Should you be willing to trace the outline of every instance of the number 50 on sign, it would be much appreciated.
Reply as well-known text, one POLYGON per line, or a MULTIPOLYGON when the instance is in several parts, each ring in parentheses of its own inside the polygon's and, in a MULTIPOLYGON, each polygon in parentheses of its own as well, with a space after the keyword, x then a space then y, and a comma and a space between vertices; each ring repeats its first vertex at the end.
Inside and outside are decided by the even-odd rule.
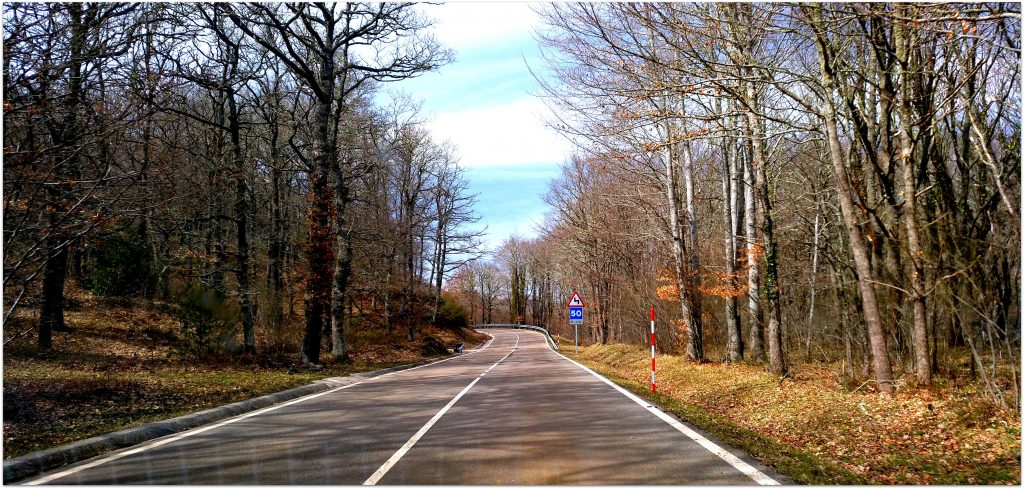
POLYGON ((569 316, 570 324, 581 324, 583 320, 583 307, 569 307, 569 316))

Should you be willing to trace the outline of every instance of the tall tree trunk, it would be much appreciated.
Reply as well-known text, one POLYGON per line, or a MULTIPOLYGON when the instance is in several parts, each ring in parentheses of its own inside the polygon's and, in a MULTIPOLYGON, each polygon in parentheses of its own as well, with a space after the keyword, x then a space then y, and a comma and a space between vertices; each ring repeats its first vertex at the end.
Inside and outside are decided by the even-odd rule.
POLYGON ((412 231, 410 225, 410 235, 405 265, 406 279, 404 287, 403 305, 406 323, 407 336, 410 341, 415 338, 415 320, 414 291, 414 273, 415 269, 414 258, 414 237, 411 236, 412 231))
POLYGON ((347 287, 351 276, 352 268, 353 250, 348 230, 339 229, 339 251, 340 255, 336 263, 332 293, 331 317, 332 331, 331 352, 335 362, 348 360, 347 347, 345 336, 345 326, 348 322, 347 311, 345 307, 346 301, 352 301, 347 292, 347 287))
MULTIPOLYGON (((871 356, 879 391, 887 393, 893 391, 891 366, 887 353, 884 331, 873 284, 875 282, 871 267, 868 249, 858 223, 853 202, 849 179, 842 156, 843 149, 838 137, 838 129, 836 123, 836 116, 833 104, 830 102, 825 104, 829 111, 826 115, 825 122, 829 148, 837 185, 837 194, 844 223, 849 239, 850 250, 853 255, 864 320, 866 324, 871 356)), ((826 88, 831 94, 832 82, 829 75, 825 75, 826 81, 826 88)))
POLYGON ((665 161, 665 171, 662 175, 664 188, 669 210, 669 223, 673 254, 675 276, 677 281, 680 300, 680 306, 687 336, 686 355, 687 359, 698 362, 704 359, 700 319, 693 309, 689 274, 687 273, 688 259, 684 238, 685 233, 681 213, 682 204, 679 193, 675 164, 674 152, 670 151, 665 161))
MULTIPOLYGON (((746 251, 748 302, 749 345, 750 359, 757 363, 765 361, 763 316, 761 309, 761 298, 760 259, 762 250, 758 244, 758 219, 759 214, 755 209, 757 203, 754 197, 755 184, 752 167, 751 146, 751 139, 747 137, 742 154, 743 166, 745 216, 745 231, 747 243, 746 251)), ((748 123, 744 121, 745 129, 748 123)))
POLYGON ((853 255, 864 320, 866 324, 872 362, 879 390, 883 392, 891 392, 893 388, 891 366, 888 358, 884 332, 873 283, 875 282, 869 261, 869 252, 858 224, 852 197, 852 192, 842 157, 843 149, 838 138, 838 133, 833 112, 825 121, 831 158, 837 183, 837 194, 844 223, 849 239, 850 250, 853 255))
POLYGON ((871 357, 874 368, 876 382, 879 390, 884 393, 891 393, 894 387, 891 366, 888 356, 883 325, 874 288, 875 279, 871 267, 869 252, 859 225, 853 200, 851 185, 843 155, 844 149, 840 141, 837 123, 838 116, 833 97, 836 92, 835 79, 833 68, 831 41, 823 30, 825 25, 820 5, 809 9, 818 45, 819 61, 825 98, 823 118, 826 130, 826 137, 837 186, 837 195, 843 220, 849 239, 849 244, 854 261, 863 314, 870 346, 871 357))
POLYGON ((815 190, 815 214, 813 231, 812 252, 809 307, 807 323, 808 330, 806 346, 806 355, 809 362, 811 358, 810 348, 812 337, 816 328, 814 323, 816 291, 819 256, 819 246, 821 207, 820 197, 815 190))
POLYGON ((220 293, 226 295, 225 271, 228 261, 225 246, 226 235, 223 219, 226 215, 224 199, 226 192, 222 186, 224 181, 223 174, 225 155, 225 151, 230 142, 225 140, 222 128, 226 125, 227 117, 224 112, 226 103, 221 92, 217 101, 215 120, 217 124, 214 130, 213 142, 211 150, 216 162, 216 168, 209 171, 209 177, 214 187, 212 218, 209 225, 210 229, 207 238, 207 253, 213 253, 210 274, 211 288, 220 293))
POLYGON ((733 185, 736 168, 736 157, 732 140, 727 136, 722 143, 723 155, 721 161, 721 174, 723 198, 723 216, 726 230, 724 244, 728 293, 725 298, 725 316, 728 341, 727 346, 729 361, 736 362, 743 360, 743 343, 741 327, 739 319, 737 297, 733 293, 736 288, 736 233, 737 213, 736 209, 738 189, 733 185))
MULTIPOLYGON (((39 349, 48 351, 52 346, 52 332, 67 330, 64 318, 64 297, 68 263, 68 244, 60 227, 60 220, 57 213, 63 210, 65 200, 60 186, 49 186, 49 191, 55 211, 48 211, 49 228, 43 242, 46 260, 44 264, 43 279, 40 301, 40 319, 37 342, 39 349)), ((57 170, 56 179, 62 182, 67 172, 78 170, 82 140, 79 128, 78 112, 84 101, 83 56, 86 46, 87 26, 83 25, 83 4, 67 4, 71 31, 68 95, 63 108, 66 113, 62 124, 57 125, 51 137, 64 154, 66 161, 56 165, 57 170)))
MULTIPOLYGON (((154 54, 153 41, 154 24, 151 19, 151 10, 147 8, 143 15, 145 24, 144 47, 142 75, 146 81, 144 91, 145 99, 142 103, 142 109, 145 114, 142 121, 141 134, 141 144, 142 158, 141 167, 138 171, 139 177, 139 186, 145 191, 150 202, 157 202, 156 189, 148 182, 149 170, 152 161, 153 115, 155 108, 152 102, 156 96, 156 79, 151 70, 152 62, 154 54)), ((167 255, 161 251, 161 245, 166 246, 167 239, 157 242, 151 235, 151 225, 153 210, 152 205, 148 205, 142 210, 139 228, 139 238, 143 248, 150 252, 152 266, 160 267, 161 257, 167 255)), ((165 272, 170 267, 163 267, 158 274, 157 290, 163 291, 168 289, 166 282, 169 277, 165 272)), ((146 289, 145 296, 152 297, 152 291, 146 289)))
MULTIPOLYGON (((431 322, 436 324, 440 301, 440 283, 436 280, 440 275, 438 272, 438 265, 440 261, 441 250, 440 252, 442 238, 439 231, 435 236, 434 245, 431 260, 431 271, 428 283, 430 284, 433 298, 433 303, 431 313, 431 322)), ((441 229, 441 223, 438 221, 438 229, 441 229)))
POLYGON ((307 252, 307 259, 310 268, 304 293, 305 327, 302 349, 302 358, 305 363, 314 365, 319 364, 324 317, 330 305, 332 273, 330 215, 329 187, 326 183, 326 173, 318 169, 310 173, 310 187, 311 210, 309 220, 309 240, 307 252))
POLYGON ((435 292, 432 318, 432 322, 436 322, 440 305, 441 289, 442 291, 444 270, 446 265, 447 253, 447 240, 439 233, 440 244, 438 245, 437 258, 437 272, 435 277, 434 292, 435 292))
POLYGON ((700 288, 701 284, 699 252, 698 244, 696 206, 694 194, 693 175, 693 162, 689 142, 684 140, 680 145, 680 155, 682 159, 682 175, 684 183, 687 214, 687 227, 689 258, 689 268, 687 272, 687 287, 689 294, 692 323, 692 327, 688 328, 688 335, 692 337, 688 342, 687 351, 693 351, 692 358, 699 361, 704 359, 703 338, 703 324, 701 318, 701 299, 700 288))
POLYGON ((601 280, 598 284, 597 304, 599 305, 599 314, 598 318, 599 334, 599 341, 603 344, 608 344, 610 333, 609 321, 610 311, 608 310, 610 306, 610 291, 611 285, 606 281, 601 280))
POLYGON ((340 168, 336 167, 335 189, 336 203, 335 213, 336 249, 337 258, 335 263, 332 292, 331 311, 331 353, 335 362, 348 361, 347 348, 345 337, 345 326, 348 321, 347 315, 346 302, 351 300, 347 291, 352 272, 353 250, 351 235, 351 225, 347 219, 347 215, 349 200, 349 190, 346 184, 340 168))
POLYGON ((910 287, 913 315, 914 353, 916 376, 919 385, 926 387, 931 386, 931 370, 928 347, 927 311, 925 299, 926 286, 923 260, 925 252, 921 243, 917 221, 917 188, 912 160, 914 148, 910 132, 913 125, 914 119, 910 104, 911 88, 910 70, 918 69, 913 62, 913 42, 914 34, 906 27, 897 22, 894 26, 897 56, 904 63, 897 107, 901 118, 901 125, 898 135, 900 150, 899 161, 904 200, 903 217, 907 233, 907 241, 911 262, 910 287))
POLYGON ((480 300, 481 322, 483 324, 489 324, 490 320, 487 313, 487 307, 485 295, 485 286, 482 278, 478 278, 480 281, 480 290, 478 295, 480 300))
MULTIPOLYGON (((247 219, 248 209, 246 167, 241 148, 240 116, 235 97, 234 90, 230 89, 225 93, 228 105, 229 127, 231 145, 231 156, 234 162, 235 176, 235 190, 234 219, 236 226, 237 265, 235 270, 238 283, 240 312, 242 317, 243 345, 243 352, 252 353, 256 351, 254 328, 254 308, 251 297, 250 274, 250 252, 249 252, 247 219)), ((233 61, 237 64, 237 51, 233 61)))
MULTIPOLYGON (((316 101, 315 120, 318 154, 309 175, 310 183, 309 197, 311 208, 309 218, 309 241, 307 253, 307 260, 310 268, 304 297, 306 321, 302 352, 303 361, 310 364, 319 364, 325 315, 329 311, 332 291, 333 263, 332 223, 331 218, 333 198, 329 182, 329 174, 336 157, 336 145, 333 137, 331 120, 334 91, 335 63, 332 53, 321 53, 319 82, 324 92, 316 101)), ((327 39, 334 39, 334 23, 328 23, 327 39)))
MULTIPOLYGON (((698 225, 697 221, 693 179, 693 171, 694 165, 689 141, 685 141, 680 145, 682 160, 682 173, 685 190, 687 214, 687 224, 690 254, 690 270, 693 286, 699 289, 701 284, 698 234, 697 233, 698 225)), ((699 315, 700 309, 700 302, 694 302, 694 308, 699 315)), ((695 295, 695 299, 699 299, 699 295, 695 295)))
POLYGON ((269 304, 269 319, 270 325, 274 332, 275 341, 280 340, 284 319, 284 230, 283 207, 281 191, 282 181, 282 172, 279 166, 278 139, 279 135, 276 121, 270 124, 269 157, 271 172, 270 233, 268 249, 268 262, 267 279, 270 291, 269 304))
MULTIPOLYGON (((779 302, 779 294, 777 264, 777 245, 774 237, 771 195, 767 175, 767 161, 764 146, 764 132, 761 118, 750 108, 746 113, 752 148, 752 164, 755 181, 755 194, 757 219, 761 225, 765 264, 764 297, 766 301, 768 319, 767 323, 769 367, 772 372, 779 375, 786 374, 786 367, 781 327, 781 308, 779 302)), ((747 95, 749 107, 757 107, 757 100, 752 83, 747 85, 747 95)))
POLYGON ((384 318, 383 319, 385 327, 385 332, 388 337, 390 337, 392 333, 392 317, 391 294, 390 283, 391 273, 390 270, 384 283, 383 303, 384 311, 384 318))

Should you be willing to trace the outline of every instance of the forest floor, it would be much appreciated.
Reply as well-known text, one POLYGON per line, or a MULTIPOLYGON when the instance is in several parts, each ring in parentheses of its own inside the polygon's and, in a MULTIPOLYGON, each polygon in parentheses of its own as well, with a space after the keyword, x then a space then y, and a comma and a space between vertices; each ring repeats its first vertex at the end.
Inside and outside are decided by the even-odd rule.
POLYGON ((836 484, 1021 484, 1021 413, 1003 409, 987 401, 980 384, 972 382, 947 382, 929 391, 902 388, 889 398, 866 390, 848 391, 825 366, 796 365, 783 381, 759 365, 686 362, 681 356, 659 355, 657 363, 657 394, 650 393, 650 350, 636 345, 598 345, 581 348, 576 356, 570 338, 562 344, 562 352, 626 388, 762 461, 802 484, 836 484))
MULTIPOLYGON (((409 342, 399 330, 389 337, 382 331, 348 333, 350 362, 331 363, 327 354, 324 370, 301 368, 295 348, 273 356, 226 356, 198 358, 182 352, 179 322, 145 301, 101 298, 80 290, 71 290, 66 320, 72 332, 55 333, 53 350, 42 355, 36 351, 34 334, 22 335, 3 347, 3 455, 5 459, 125 428, 182 415, 299 386, 321 379, 384 368, 443 356, 433 338, 444 344, 464 342, 469 349, 484 342, 488 337, 470 330, 449 331, 429 326, 420 329, 417 340, 409 342)), ((290 343, 298 346, 302 321, 293 318, 290 343)), ((258 347, 267 340, 258 335, 258 347)))

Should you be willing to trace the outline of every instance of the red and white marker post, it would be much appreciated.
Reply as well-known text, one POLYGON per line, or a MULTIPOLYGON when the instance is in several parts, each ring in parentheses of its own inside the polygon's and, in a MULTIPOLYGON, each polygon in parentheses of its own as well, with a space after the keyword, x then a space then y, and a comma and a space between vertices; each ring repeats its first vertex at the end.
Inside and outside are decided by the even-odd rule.
POLYGON ((652 392, 656 392, 656 384, 655 351, 656 340, 655 335, 655 311, 653 306, 650 310, 651 331, 650 329, 651 359, 651 382, 652 392))

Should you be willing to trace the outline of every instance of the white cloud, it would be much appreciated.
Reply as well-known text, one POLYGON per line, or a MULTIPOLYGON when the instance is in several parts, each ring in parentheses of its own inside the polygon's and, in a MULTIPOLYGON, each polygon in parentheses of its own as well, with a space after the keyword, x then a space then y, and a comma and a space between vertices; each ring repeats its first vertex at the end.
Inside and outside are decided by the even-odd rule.
POLYGON ((437 114, 429 124, 432 133, 437 140, 449 140, 455 144, 463 166, 469 168, 518 165, 523 164, 557 164, 565 160, 570 152, 570 145, 567 140, 545 125, 543 120, 548 110, 540 100, 528 96, 512 102, 455 112, 444 112, 437 114))
POLYGON ((485 246, 493 250, 512 234, 531 239, 537 236, 536 225, 542 221, 546 207, 541 198, 550 177, 558 173, 558 165, 571 154, 571 143, 543 123, 550 114, 546 106, 529 92, 537 89, 523 59, 529 60, 531 67, 543 73, 544 67, 536 58, 537 49, 531 31, 542 22, 529 4, 520 2, 456 2, 439 5, 419 5, 426 15, 436 20, 432 31, 440 43, 456 51, 456 62, 433 74, 405 82, 405 87, 424 99, 424 107, 429 117, 427 124, 435 140, 454 143, 462 165, 469 169, 472 189, 480 195, 476 208, 481 217, 480 224, 488 227, 485 246))
POLYGON ((436 36, 441 43, 459 52, 479 48, 513 39, 529 37, 534 26, 538 25, 539 18, 531 9, 530 4, 519 2, 450 2, 437 6, 425 6, 424 10, 427 15, 437 21, 433 30, 436 36))

